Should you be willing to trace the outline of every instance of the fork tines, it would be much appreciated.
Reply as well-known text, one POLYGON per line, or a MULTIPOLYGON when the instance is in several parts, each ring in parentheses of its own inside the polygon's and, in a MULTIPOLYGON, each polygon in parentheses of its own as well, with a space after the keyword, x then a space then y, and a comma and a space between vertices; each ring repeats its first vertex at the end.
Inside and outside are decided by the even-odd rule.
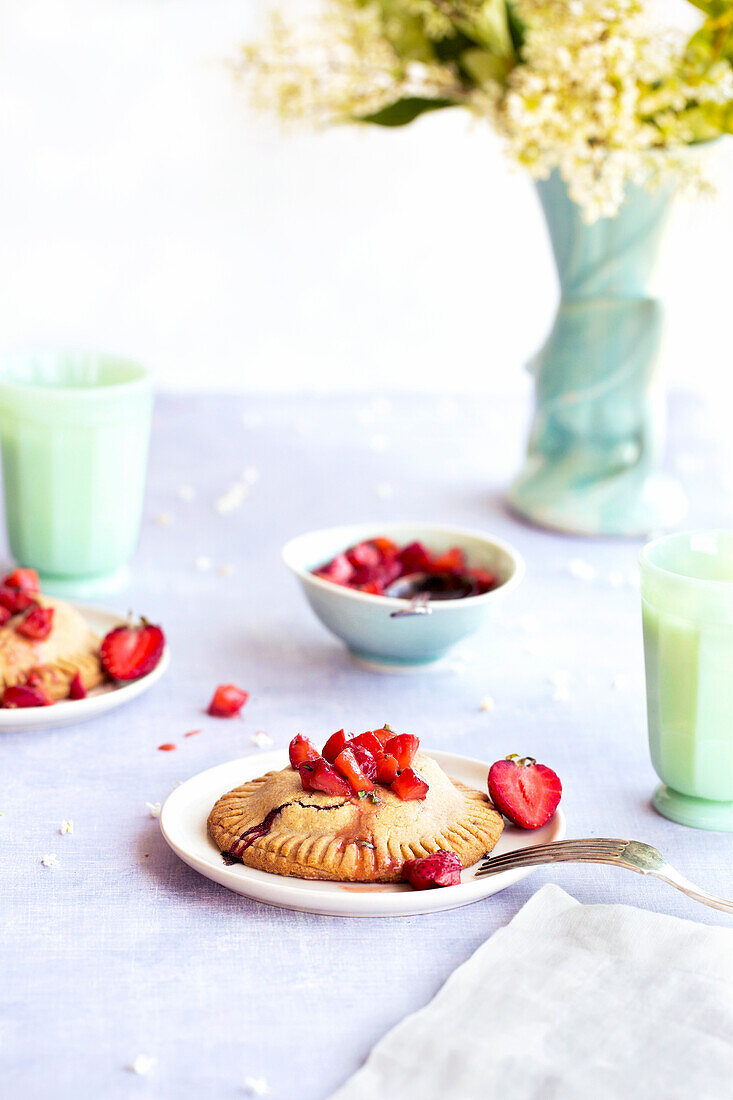
POLYGON ((583 839, 556 842, 538 846, 519 849, 487 859, 475 874, 477 878, 485 875, 522 867, 564 861, 615 862, 629 842, 620 839, 587 838, 583 839))

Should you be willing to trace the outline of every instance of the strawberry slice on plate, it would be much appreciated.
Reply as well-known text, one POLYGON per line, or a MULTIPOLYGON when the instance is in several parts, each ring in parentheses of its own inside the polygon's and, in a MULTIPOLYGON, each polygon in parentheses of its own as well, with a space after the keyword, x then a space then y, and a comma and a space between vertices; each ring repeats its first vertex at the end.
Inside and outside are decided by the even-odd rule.
POLYGON ((460 884, 462 865, 456 853, 441 850, 427 857, 405 861, 402 870, 404 878, 416 889, 420 890, 460 884))
POLYGON ((87 692, 82 680, 80 673, 77 670, 69 684, 68 698, 71 700, 80 700, 87 697, 87 692))
POLYGON ((162 657, 165 645, 165 637, 161 628, 142 619, 139 624, 128 624, 114 628, 103 639, 100 650, 100 658, 103 668, 112 679, 125 682, 139 679, 153 671, 162 657))
POLYGON ((222 718, 232 718, 238 716, 242 708, 249 698, 249 693, 231 684, 218 685, 207 709, 209 715, 222 718))
POLYGON ((28 684, 16 685, 6 687, 2 696, 2 707, 9 709, 45 706, 52 705, 53 701, 46 694, 41 687, 28 684))
POLYGON ((515 825, 527 829, 537 829, 546 824, 553 816, 561 799, 562 787, 560 779, 552 769, 536 762, 532 757, 521 757, 513 754, 505 759, 495 762, 489 771, 488 788, 491 799, 498 810, 515 825))

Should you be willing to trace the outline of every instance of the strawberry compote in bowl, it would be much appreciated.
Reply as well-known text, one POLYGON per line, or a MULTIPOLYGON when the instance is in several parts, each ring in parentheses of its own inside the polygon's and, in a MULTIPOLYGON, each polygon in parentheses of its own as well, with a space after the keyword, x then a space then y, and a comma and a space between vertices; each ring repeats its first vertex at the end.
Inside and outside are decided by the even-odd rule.
POLYGON ((313 611, 329 631, 344 641, 353 658, 375 670, 400 672, 422 669, 442 659, 454 645, 481 628, 497 603, 515 587, 524 575, 524 562, 516 550, 497 538, 459 528, 422 523, 374 523, 331 528, 305 534, 290 540, 283 549, 283 560, 299 580, 313 611))

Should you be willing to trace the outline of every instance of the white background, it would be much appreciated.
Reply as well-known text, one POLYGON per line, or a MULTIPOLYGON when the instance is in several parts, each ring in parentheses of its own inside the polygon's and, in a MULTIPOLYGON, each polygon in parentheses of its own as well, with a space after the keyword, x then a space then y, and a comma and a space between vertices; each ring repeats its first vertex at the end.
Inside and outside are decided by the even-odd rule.
MULTIPOLYGON (((556 291, 546 235, 530 182, 507 167, 489 130, 454 111, 427 117, 407 130, 283 134, 271 120, 253 116, 225 63, 260 22, 264 0, 0 0, 0 345, 80 345, 135 354, 152 366, 166 386, 277 389, 413 388, 512 391, 528 385, 521 365, 541 341, 552 316, 556 291)), ((717 155, 718 199, 678 206, 657 283, 669 306, 669 336, 663 358, 672 382, 712 389, 730 370, 731 266, 733 154, 724 146, 717 155)))

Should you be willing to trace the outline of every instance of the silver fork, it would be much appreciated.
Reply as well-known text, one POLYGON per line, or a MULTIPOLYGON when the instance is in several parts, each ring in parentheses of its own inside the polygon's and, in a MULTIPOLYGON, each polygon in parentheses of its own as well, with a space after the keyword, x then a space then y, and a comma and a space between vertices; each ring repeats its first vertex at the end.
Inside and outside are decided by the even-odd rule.
POLYGON ((671 866, 657 849, 645 843, 618 839, 589 838, 563 841, 512 851, 486 860, 475 874, 476 878, 521 868, 550 864, 558 862, 587 862, 607 864, 624 868, 644 875, 649 874, 669 884, 693 899, 711 907, 729 913, 733 913, 733 903, 702 890, 690 882, 671 866))

